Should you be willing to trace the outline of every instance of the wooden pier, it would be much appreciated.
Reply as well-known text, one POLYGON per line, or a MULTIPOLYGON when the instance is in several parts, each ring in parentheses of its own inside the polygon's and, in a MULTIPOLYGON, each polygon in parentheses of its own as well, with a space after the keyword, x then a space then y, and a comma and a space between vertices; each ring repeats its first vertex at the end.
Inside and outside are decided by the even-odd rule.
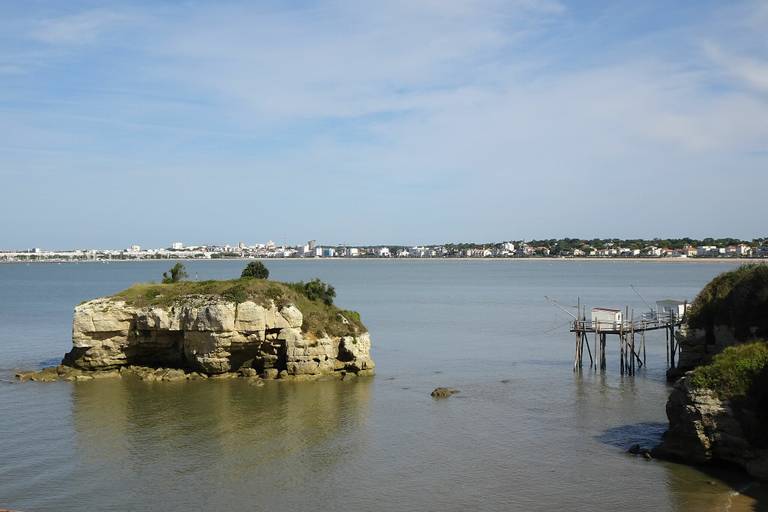
MULTIPOLYGON (((664 330, 666 335, 666 344, 667 364, 669 368, 675 368, 678 349, 675 332, 684 323, 684 316, 650 313, 642 314, 639 320, 635 320, 634 313, 627 308, 621 320, 617 322, 586 320, 586 311, 582 312, 579 305, 580 316, 571 323, 570 332, 575 333, 574 371, 580 371, 583 366, 584 347, 586 347, 591 369, 606 371, 606 342, 608 334, 618 336, 619 346, 619 368, 621 374, 634 375, 636 370, 646 365, 646 332, 664 330), (590 348, 590 336, 593 340, 590 348)), ((617 312, 620 310, 603 310, 617 312)))

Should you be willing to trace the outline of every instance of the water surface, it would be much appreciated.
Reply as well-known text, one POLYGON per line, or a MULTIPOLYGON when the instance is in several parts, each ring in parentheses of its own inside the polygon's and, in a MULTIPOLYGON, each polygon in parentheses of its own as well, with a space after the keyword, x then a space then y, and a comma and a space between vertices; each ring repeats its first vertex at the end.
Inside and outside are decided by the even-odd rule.
MULTIPOLYGON (((613 339, 607 374, 572 373, 573 339, 567 331, 568 317, 545 301, 544 294, 574 305, 578 297, 588 305, 646 307, 628 285, 634 284, 649 301, 665 298, 691 299, 707 281, 733 264, 541 261, 310 261, 267 261, 274 279, 295 280, 319 277, 336 285, 339 306, 359 310, 372 335, 378 376, 347 382, 299 383, 271 382, 259 389, 241 381, 150 383, 128 380, 13 384, 13 370, 53 363, 70 347, 72 307, 81 301, 120 290, 134 282, 158 279, 170 262, 0 265, 0 505, 26 511, 95 510, 306 510, 312 508, 347 510, 637 510, 680 511, 754 509, 754 499, 733 492, 751 484, 747 479, 627 456, 624 449, 633 442, 655 443, 665 426, 664 338, 659 334, 648 337, 648 367, 633 378, 620 377, 613 339), (432 401, 428 392, 441 385, 459 388, 462 393, 444 401, 432 401)), ((192 279, 230 278, 239 275, 243 261, 186 262, 192 279)), ((761 487, 752 485, 744 493, 760 497, 761 487)))

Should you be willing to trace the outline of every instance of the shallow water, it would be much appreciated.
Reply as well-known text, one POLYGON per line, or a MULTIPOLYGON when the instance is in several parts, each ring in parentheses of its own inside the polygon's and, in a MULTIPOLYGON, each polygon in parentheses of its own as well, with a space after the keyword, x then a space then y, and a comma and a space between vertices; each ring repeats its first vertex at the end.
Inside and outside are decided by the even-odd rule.
MULTIPOLYGON (((738 475, 704 473, 693 468, 628 456, 623 452, 631 443, 654 444, 665 427, 664 338, 658 335, 648 337, 648 367, 633 378, 620 378, 613 340, 606 375, 571 372, 573 339, 567 331, 568 317, 545 301, 544 294, 573 305, 578 295, 588 305, 646 307, 628 286, 633 283, 648 300, 671 298, 691 299, 712 276, 733 266, 728 264, 535 261, 268 261, 273 278, 287 281, 319 277, 336 285, 339 305, 360 311, 372 334, 378 376, 346 382, 298 383, 269 382, 259 389, 241 381, 146 383, 126 379, 70 383, 13 383, 13 369, 54 363, 70 346, 72 306, 83 300, 116 291, 134 282, 158 279, 168 262, 0 265, 0 505, 27 511, 90 510, 305 510, 311 508, 351 510, 676 510, 753 510, 766 505, 764 490, 738 475), (433 401, 428 392, 441 385, 459 388, 461 393, 447 400, 433 401)), ((245 263, 237 261, 187 262, 190 275, 199 279, 235 277, 245 263)))

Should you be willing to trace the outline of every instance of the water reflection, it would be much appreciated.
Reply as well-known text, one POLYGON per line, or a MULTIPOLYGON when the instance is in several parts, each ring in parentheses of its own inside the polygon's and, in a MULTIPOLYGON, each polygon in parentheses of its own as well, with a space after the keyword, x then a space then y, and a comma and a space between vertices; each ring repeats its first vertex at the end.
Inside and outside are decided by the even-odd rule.
POLYGON ((132 504, 143 498, 125 493, 122 489, 145 489, 147 495, 172 497, 175 509, 189 499, 189 505, 205 503, 215 507, 218 499, 233 504, 247 505, 256 496, 273 500, 308 479, 330 472, 347 457, 365 448, 368 441, 365 433, 372 382, 368 379, 346 382, 293 383, 269 382, 258 388, 240 380, 168 383, 147 383, 131 379, 106 380, 73 385, 73 417, 78 453, 88 468, 104 468, 111 476, 103 485, 120 487, 108 490, 132 504), (217 490, 203 490, 201 484, 222 486, 217 490), (229 496, 213 498, 225 488, 229 496))

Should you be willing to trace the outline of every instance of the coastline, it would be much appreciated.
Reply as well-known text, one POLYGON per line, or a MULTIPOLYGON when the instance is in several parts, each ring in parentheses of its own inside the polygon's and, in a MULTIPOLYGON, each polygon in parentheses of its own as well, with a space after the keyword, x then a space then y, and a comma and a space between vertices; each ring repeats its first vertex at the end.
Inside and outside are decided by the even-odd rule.
POLYGON ((103 264, 141 262, 139 263, 182 261, 187 262, 251 261, 255 260, 264 261, 364 261, 368 260, 383 261, 446 261, 523 262, 539 261, 558 262, 619 262, 671 264, 690 263, 708 264, 727 263, 745 264, 750 263, 768 263, 768 258, 645 258, 629 257, 625 258, 601 257, 518 257, 514 258, 470 257, 449 257, 445 258, 433 257, 427 258, 407 257, 334 257, 294 258, 257 258, 234 257, 230 258, 217 258, 205 259, 201 258, 123 259, 87 260, 80 261, 62 260, 22 261, 0 261, 0 265, 25 264, 103 264))

